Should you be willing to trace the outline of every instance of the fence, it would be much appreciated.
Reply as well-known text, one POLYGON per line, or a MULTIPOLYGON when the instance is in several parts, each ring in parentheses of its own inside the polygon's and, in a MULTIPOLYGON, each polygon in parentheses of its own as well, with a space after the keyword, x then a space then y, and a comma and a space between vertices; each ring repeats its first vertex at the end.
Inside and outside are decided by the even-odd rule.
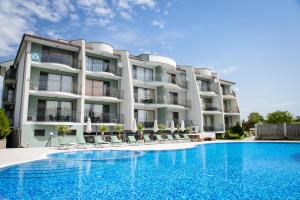
POLYGON ((257 124, 256 127, 256 139, 262 140, 273 139, 283 139, 300 140, 300 124, 257 124))

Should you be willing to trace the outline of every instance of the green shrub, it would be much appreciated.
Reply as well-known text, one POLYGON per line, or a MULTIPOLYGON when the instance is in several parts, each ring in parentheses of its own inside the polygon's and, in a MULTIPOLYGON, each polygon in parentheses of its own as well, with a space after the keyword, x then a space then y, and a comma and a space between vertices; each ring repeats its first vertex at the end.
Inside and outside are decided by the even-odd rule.
POLYGON ((109 128, 107 125, 100 125, 98 128, 99 132, 101 132, 101 134, 105 134, 103 133, 108 132, 109 128))
POLYGON ((240 136, 244 135, 244 131, 239 122, 237 124, 229 129, 231 133, 236 134, 238 134, 240 136))
POLYGON ((9 120, 4 110, 2 109, 0 109, 0 139, 6 139, 9 135, 11 132, 9 120))
POLYGON ((68 134, 70 131, 70 127, 66 125, 58 125, 59 126, 56 126, 57 131, 58 129, 58 133, 62 133, 64 136, 68 134))

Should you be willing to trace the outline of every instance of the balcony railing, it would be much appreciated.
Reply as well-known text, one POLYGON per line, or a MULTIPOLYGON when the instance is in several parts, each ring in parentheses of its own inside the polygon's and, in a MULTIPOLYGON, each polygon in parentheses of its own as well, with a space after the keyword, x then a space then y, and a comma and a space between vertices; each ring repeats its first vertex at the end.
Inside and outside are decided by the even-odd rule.
POLYGON ((181 98, 174 98, 167 96, 162 95, 158 95, 157 100, 158 98, 158 103, 162 104, 166 104, 177 105, 185 107, 191 107, 191 102, 192 101, 181 98))
POLYGON ((41 62, 46 62, 62 64, 69 66, 73 68, 78 69, 80 68, 78 60, 70 54, 74 54, 72 53, 65 53, 67 54, 61 53, 56 53, 52 52, 46 53, 44 52, 42 53, 41 62))
POLYGON ((214 124, 210 125, 204 125, 204 131, 223 131, 223 125, 221 124, 214 124))
POLYGON ((135 103, 151 104, 155 104, 156 103, 156 99, 154 98, 138 98, 138 94, 134 94, 134 97, 135 103))
POLYGON ((146 128, 154 128, 154 121, 151 121, 147 122, 149 121, 145 122, 139 122, 138 120, 137 124, 140 123, 146 128))
POLYGON ((198 85, 199 87, 200 92, 213 92, 218 93, 218 90, 212 85, 198 85))
POLYGON ((203 106, 203 110, 206 111, 218 111, 222 112, 222 111, 221 107, 213 103, 204 103, 203 106))
MULTIPOLYGON (((192 126, 193 126, 193 124, 192 120, 184 120, 185 127, 192 126)), ((179 125, 180 127, 181 123, 181 120, 175 120, 173 119, 175 127, 177 127, 179 125)), ((172 119, 167 119, 167 124, 166 122, 167 127, 169 127, 170 129, 172 119)))
POLYGON ((76 114, 79 114, 75 111, 65 110, 61 112, 53 111, 53 112, 50 110, 46 110, 48 111, 30 112, 29 113, 27 117, 27 121, 47 122, 76 122, 76 114))
POLYGON ((85 114, 85 118, 86 123, 89 116, 90 118, 92 123, 124 123, 124 115, 113 113, 104 113, 94 112, 90 112, 88 116, 86 115, 85 114))
POLYGON ((60 92, 64 92, 68 93, 77 94, 77 84, 68 82, 61 81, 63 82, 57 81, 53 81, 49 80, 47 81, 40 81, 37 83, 31 83, 30 86, 30 90, 41 91, 47 91, 60 92))
POLYGON ((224 107, 224 112, 227 113, 239 113, 239 109, 236 107, 232 108, 228 108, 224 107))
POLYGON ((155 81, 159 82, 170 83, 176 85, 177 85, 182 88, 187 88, 188 84, 188 82, 184 80, 180 79, 176 77, 171 76, 167 76, 163 74, 159 73, 156 73, 155 80, 155 81))
POLYGON ((96 87, 94 88, 90 88, 90 90, 86 90, 86 96, 99 96, 114 97, 119 99, 123 99, 124 95, 123 91, 113 87, 108 87, 104 90, 102 90, 102 93, 100 89, 101 88, 96 88, 96 87))
POLYGON ((223 89, 222 91, 223 95, 230 95, 236 97, 236 92, 235 91, 231 89, 229 90, 225 90, 223 89))
POLYGON ((117 76, 121 76, 122 74, 122 69, 117 67, 118 66, 111 66, 107 63, 103 63, 102 65, 96 66, 91 66, 87 65, 86 68, 87 71, 94 72, 104 72, 111 73, 117 76))

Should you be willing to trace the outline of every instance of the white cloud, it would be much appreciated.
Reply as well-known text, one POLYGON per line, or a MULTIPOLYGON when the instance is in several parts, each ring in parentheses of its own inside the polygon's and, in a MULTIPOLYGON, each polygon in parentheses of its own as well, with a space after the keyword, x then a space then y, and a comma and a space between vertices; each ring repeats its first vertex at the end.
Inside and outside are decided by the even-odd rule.
POLYGON ((120 14, 120 16, 124 19, 129 21, 132 20, 132 17, 130 13, 123 11, 121 11, 120 14))
POLYGON ((153 20, 151 25, 159 27, 161 29, 163 29, 165 24, 165 21, 155 19, 154 22, 153 20))
MULTIPOLYGON (((2 28, 0 32, 0 57, 3 57, 15 55, 17 47, 23 33, 30 33, 45 34, 51 37, 57 38, 59 35, 56 30, 57 25, 64 20, 69 20, 69 27, 77 27, 81 25, 105 27, 108 30, 115 31, 114 21, 117 16, 126 20, 132 20, 136 12, 137 9, 154 9, 156 5, 156 0, 76 0, 78 1, 69 0, 0 0, 0 25, 2 28), (44 24, 51 24, 45 29, 39 27, 42 19, 44 24)), ((158 21, 157 27, 164 28, 164 21, 158 21)))

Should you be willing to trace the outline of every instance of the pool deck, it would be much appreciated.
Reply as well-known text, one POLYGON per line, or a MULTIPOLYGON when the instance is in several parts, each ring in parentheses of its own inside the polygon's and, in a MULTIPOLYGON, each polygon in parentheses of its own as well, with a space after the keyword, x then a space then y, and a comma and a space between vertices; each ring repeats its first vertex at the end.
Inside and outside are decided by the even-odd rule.
MULTIPOLYGON (((44 147, 36 148, 20 148, 0 149, 0 168, 16 164, 38 160, 47 158, 47 154, 71 151, 97 150, 126 150, 141 151, 164 150, 170 150, 183 149, 192 148, 196 145, 202 144, 217 143, 241 142, 254 142, 252 141, 226 141, 219 140, 215 141, 199 142, 177 143, 156 144, 142 145, 130 145, 114 147, 97 148, 79 149, 59 150, 55 147, 48 148, 44 147)), ((275 141, 255 141, 258 142, 277 142, 275 141)), ((279 141, 282 142, 298 142, 296 141, 279 141)))

